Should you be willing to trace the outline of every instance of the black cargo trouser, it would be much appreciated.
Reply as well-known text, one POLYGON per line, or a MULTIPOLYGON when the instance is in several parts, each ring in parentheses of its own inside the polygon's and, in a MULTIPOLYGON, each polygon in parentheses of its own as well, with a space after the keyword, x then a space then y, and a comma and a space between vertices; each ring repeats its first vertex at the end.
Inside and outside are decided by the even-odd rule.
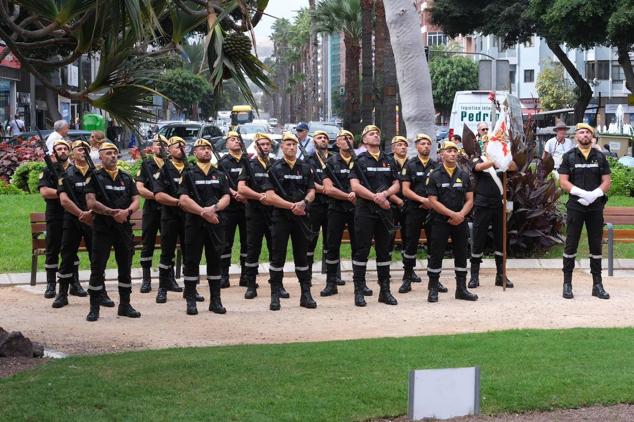
POLYGON ((392 238, 389 232, 375 210, 364 204, 355 206, 355 215, 354 217, 356 250, 353 254, 353 279, 355 286, 365 282, 366 267, 372 241, 374 238, 375 246, 377 272, 379 283, 389 281, 391 260, 390 257, 390 246, 392 238))
POLYGON ((71 281, 75 272, 78 271, 79 261, 77 254, 82 239, 83 239, 88 253, 89 258, 92 262, 92 228, 84 223, 80 222, 78 218, 74 216, 67 216, 64 220, 64 226, 61 244, 61 263, 58 276, 61 279, 65 279, 71 281))
MULTIPOLYGON (((322 254, 325 256, 328 252, 328 226, 329 222, 328 215, 328 204, 326 201, 325 203, 313 204, 309 207, 309 220, 311 229, 318 234, 321 228, 322 235, 322 254)), ((314 261, 314 252, 316 248, 319 236, 315 236, 308 245, 308 251, 307 253, 309 266, 312 270, 312 265, 314 261)))
POLYGON ((327 269, 327 274, 329 278, 336 277, 340 263, 340 251, 343 233, 346 226, 350 237, 350 242, 353 254, 356 250, 356 244, 355 221, 353 210, 348 211, 329 209, 328 214, 327 245, 326 261, 327 269))
POLYGON ((240 259, 241 267, 247 256, 247 246, 248 240, 246 216, 244 208, 240 209, 225 211, 223 221, 225 237, 225 247, 221 256, 221 267, 223 271, 228 270, 231 263, 231 257, 236 228, 239 230, 240 244, 240 259))
POLYGON ((497 273, 502 275, 503 271, 502 265, 503 261, 503 204, 496 207, 488 207, 478 206, 474 207, 473 234, 471 254, 471 261, 472 265, 481 263, 483 255, 483 251, 487 241, 489 224, 492 226, 492 230, 495 250, 494 254, 496 263, 497 273))
POLYGON ((46 224, 46 249, 45 268, 47 272, 52 271, 57 272, 63 234, 63 218, 57 218, 53 219, 47 219, 46 224))
POLYGON ((114 249, 118 272, 118 290, 122 302, 129 301, 132 286, 131 281, 131 274, 132 258, 134 253, 133 236, 131 225, 127 223, 113 225, 109 228, 105 228, 93 229, 92 236, 93 245, 92 249, 91 268, 91 273, 88 290, 92 297, 101 294, 105 285, 105 272, 111 249, 114 249))
POLYGON ((172 269, 174 265, 174 261, 177 244, 180 244, 182 256, 186 256, 186 245, 184 241, 185 229, 184 216, 180 215, 176 216, 172 215, 166 215, 164 210, 161 220, 161 252, 159 266, 159 288, 167 288, 172 269))
POLYGON ((201 218, 196 217, 196 221, 189 221, 184 228, 184 239, 183 243, 187 252, 184 256, 184 264, 183 273, 186 286, 193 286, 192 282, 197 283, 199 279, 199 268, 203 249, 204 247, 207 269, 207 280, 213 283, 220 283, 221 263, 219 246, 214 243, 213 236, 210 235, 210 229, 218 231, 222 229, 217 225, 212 225, 201 218), (208 225, 213 227, 206 227, 208 225))
POLYGON ((146 200, 143 207, 142 228, 142 249, 140 255, 140 263, 143 268, 151 268, 156 242, 156 238, 161 226, 161 206, 156 201, 146 200))
POLYGON ((563 257, 563 272, 571 274, 575 266, 575 259, 583 225, 585 224, 587 232, 590 257, 590 267, 592 276, 601 276, 602 268, 602 246, 603 226, 604 222, 603 215, 603 208, 592 210, 586 210, 582 211, 568 208, 566 220, 567 227, 566 238, 563 257))
POLYGON ((311 279, 309 271, 307 253, 308 245, 308 241, 296 218, 290 216, 286 210, 275 210, 272 215, 272 226, 271 230, 273 247, 269 267, 270 271, 271 283, 274 286, 280 286, 283 279, 283 274, 287 248, 289 237, 291 240, 296 274, 300 284, 310 283, 311 279))
POLYGON ((468 231, 468 226, 466 221, 454 226, 446 222, 432 221, 433 227, 431 235, 432 245, 427 271, 428 275, 430 281, 438 281, 442 270, 442 261, 450 237, 453 245, 454 263, 454 267, 456 278, 466 278, 467 269, 468 231))
POLYGON ((421 229, 424 228, 427 242, 427 251, 430 252, 431 238, 431 226, 428 222, 428 210, 411 205, 408 205, 406 223, 404 231, 408 234, 407 241, 404 245, 403 260, 404 268, 407 270, 413 270, 416 265, 416 261, 421 229))
POLYGON ((269 254, 269 259, 271 259, 273 248, 270 226, 270 211, 262 206, 253 206, 249 203, 248 207, 253 207, 247 211, 246 220, 247 229, 248 233, 247 238, 247 255, 245 264, 245 268, 247 272, 247 276, 255 280, 258 272, 259 260, 262 247, 262 241, 264 237, 267 243, 267 247, 269 254))

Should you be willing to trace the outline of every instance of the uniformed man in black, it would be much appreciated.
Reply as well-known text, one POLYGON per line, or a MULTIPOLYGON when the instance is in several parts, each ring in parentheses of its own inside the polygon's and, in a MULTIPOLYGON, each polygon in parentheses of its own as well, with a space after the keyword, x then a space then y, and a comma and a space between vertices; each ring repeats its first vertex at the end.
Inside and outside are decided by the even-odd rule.
POLYGON ((222 280, 221 287, 226 288, 230 286, 229 277, 229 269, 231 262, 231 255, 235 236, 236 228, 239 229, 240 243, 240 256, 241 272, 239 286, 246 286, 246 275, 245 264, 247 253, 247 234, 245 208, 246 200, 238 191, 238 180, 239 176, 243 170, 243 162, 242 151, 239 139, 239 134, 233 131, 229 131, 226 137, 226 146, 228 153, 221 158, 218 164, 220 170, 224 173, 227 178, 231 200, 229 205, 223 213, 224 219, 223 223, 225 236, 225 249, 221 257, 221 270, 222 280))
POLYGON ((570 150, 563 155, 559 171, 561 188, 571 194, 567 203, 567 212, 566 225, 567 229, 566 240, 563 257, 563 271, 564 275, 563 292, 563 297, 567 299, 573 299, 572 284, 572 276, 575 264, 575 259, 582 228, 584 223, 587 231, 590 256, 590 268, 593 280, 592 295, 602 299, 609 299, 609 295, 604 289, 602 282, 602 250, 603 210, 608 198, 604 195, 609 191, 611 184, 610 167, 604 154, 591 146, 594 133, 594 129, 585 123, 581 123, 576 125, 576 137, 577 147, 570 150))
MULTIPOLYGON (((321 230, 322 236, 322 254, 327 255, 327 248, 328 242, 327 238, 328 228, 328 210, 329 202, 328 198, 324 193, 324 187, 323 180, 325 176, 323 170, 326 162, 331 154, 328 152, 329 140, 328 134, 324 131, 318 130, 313 133, 313 140, 315 148, 315 152, 309 155, 305 161, 310 165, 314 173, 315 191, 315 199, 310 205, 308 212, 310 224, 313 231, 317 233, 321 230)), ((316 248, 319 236, 315 236, 308 246, 308 258, 309 270, 312 278, 312 268, 314 260, 314 252, 316 248)))
POLYGON ((157 202, 162 205, 161 218, 161 252, 159 266, 159 287, 156 298, 156 303, 166 303, 168 291, 181 292, 182 288, 177 284, 174 275, 174 260, 177 243, 180 244, 183 257, 187 253, 184 244, 184 213, 179 206, 179 190, 185 163, 181 148, 186 146, 185 141, 176 135, 168 139, 170 159, 165 162, 161 170, 160 176, 154 187, 154 193, 157 202))
POLYGON ((130 305, 130 297, 132 288, 131 279, 131 268, 134 251, 132 227, 129 221, 130 215, 139 209, 139 196, 133 178, 126 173, 117 169, 117 162, 118 148, 110 142, 104 142, 99 149, 100 159, 103 167, 91 173, 86 182, 86 200, 87 206, 93 213, 93 248, 91 262, 91 273, 89 285, 90 303, 90 310, 86 319, 90 321, 97 321, 99 317, 100 307, 103 301, 103 293, 105 285, 105 271, 111 248, 114 248, 118 272, 118 287, 120 302, 118 308, 118 316, 137 318, 142 315, 130 305))
MULTIPOLYGON (((46 256, 45 265, 47 284, 44 296, 46 298, 54 298, 56 295, 56 278, 63 231, 64 209, 61 205, 57 190, 59 181, 55 174, 46 167, 40 176, 38 187, 39 192, 46 202, 46 256)), ((53 145, 53 151, 52 155, 55 159, 54 165, 58 166, 59 173, 63 173, 69 165, 68 158, 70 147, 66 141, 58 140, 53 145)))
MULTIPOLYGON (((353 255, 357 247, 354 220, 354 211, 356 200, 356 194, 351 190, 349 176, 353 163, 346 138, 353 144, 354 140, 353 134, 345 129, 337 134, 336 143, 339 152, 330 156, 327 162, 327 170, 324 174, 323 184, 325 192, 330 198, 328 212, 327 252, 326 257, 327 275, 326 286, 319 294, 324 297, 339 293, 337 287, 339 283, 337 276, 340 263, 340 250, 343 233, 346 227, 350 238, 350 244, 353 255)), ((365 286, 366 294, 371 295, 372 291, 365 286)))
MULTIPOLYGON (((256 281, 263 238, 266 239, 269 256, 272 250, 272 242, 270 226, 273 208, 267 200, 266 188, 269 183, 269 176, 266 170, 267 166, 268 155, 272 148, 272 142, 269 136, 263 133, 256 133, 254 137, 256 156, 249 162, 250 170, 245 168, 239 178, 238 190, 241 195, 248 199, 246 206, 247 236, 247 257, 245 262, 247 289, 245 293, 245 299, 254 299, 257 295, 257 285, 256 281)), ((286 298, 290 296, 281 285, 279 297, 286 298)))
POLYGON ((204 139, 198 139, 194 144, 193 150, 197 161, 196 166, 190 166, 186 171, 180 190, 180 203, 186 214, 185 233, 185 241, 184 268, 185 294, 187 305, 186 314, 195 316, 198 312, 196 305, 196 285, 199 280, 199 268, 204 246, 207 268, 207 276, 210 292, 210 300, 209 311, 222 315, 227 312, 221 301, 221 261, 220 256, 224 246, 217 241, 222 242, 223 237, 219 214, 230 204, 230 193, 225 175, 211 165, 211 143, 204 139))
POLYGON ((90 145, 83 141, 75 141, 72 145, 72 156, 74 161, 73 165, 68 166, 58 185, 58 193, 61 204, 65 209, 61 251, 61 264, 59 270, 59 291, 52 305, 53 308, 60 308, 68 305, 68 295, 70 286, 70 294, 75 296, 86 297, 87 293, 81 287, 78 280, 74 280, 75 263, 80 244, 83 239, 90 259, 92 252, 92 224, 93 216, 92 211, 87 208, 85 197, 85 186, 89 168, 85 158, 86 150, 90 151, 90 145), (67 186, 71 191, 67 193, 67 186))
MULTIPOLYGON (((432 172, 440 165, 430 157, 432 145, 432 140, 430 136, 425 134, 418 134, 415 139, 415 143, 418 155, 408 161, 401 175, 403 195, 407 198, 406 225, 400 229, 410 234, 404 246, 403 258, 404 270, 403 282, 398 293, 406 293, 411 291, 411 283, 418 278, 414 271, 421 229, 425 230, 428 253, 431 249, 431 225, 429 221, 431 205, 427 196, 427 180, 432 172)), ((448 292, 447 288, 438 281, 438 292, 448 292)))
POLYGON ((306 209, 314 199, 315 193, 313 172, 308 164, 302 160, 297 158, 297 138, 287 131, 283 136, 281 147, 284 156, 269 169, 269 181, 266 187, 267 200, 275 207, 272 214, 272 229, 273 250, 271 255, 269 267, 270 271, 271 297, 270 310, 280 310, 279 291, 283 279, 288 241, 290 236, 292 245, 295 268, 295 272, 301 287, 300 306, 307 308, 316 308, 316 304, 311 295, 311 278, 308 266, 307 252, 309 240, 305 228, 311 228, 306 216, 306 209))
POLYGON ((455 294, 456 299, 474 301, 478 299, 477 295, 471 293, 466 289, 468 238, 468 230, 466 218, 473 205, 473 193, 468 174, 457 166, 458 147, 452 141, 445 141, 442 149, 443 165, 432 172, 428 179, 427 193, 433 212, 431 218, 432 224, 430 257, 427 270, 429 282, 428 302, 438 302, 438 284, 442 268, 442 260, 450 237, 452 241, 454 258, 454 266, 457 287, 455 294))
POLYGON ((136 179, 136 185, 140 195, 145 199, 143 207, 142 228, 142 248, 140 256, 140 262, 143 273, 142 284, 140 290, 141 293, 149 293, 151 290, 151 269, 154 251, 156 243, 156 237, 161 225, 161 205, 156 201, 154 190, 159 178, 164 163, 160 156, 161 143, 165 149, 168 145, 167 139, 162 135, 157 135, 153 138, 151 148, 153 156, 144 163, 138 173, 136 179))
POLYGON ((359 154, 350 174, 351 188, 356 193, 355 216, 355 223, 356 240, 358 247, 353 256, 353 278, 355 286, 355 306, 365 306, 364 291, 366 267, 371 245, 373 238, 375 244, 377 272, 380 289, 379 302, 391 305, 396 305, 397 301, 390 292, 390 250, 391 236, 387 226, 378 214, 380 212, 390 211, 389 197, 396 194, 401 190, 397 172, 392 160, 380 149, 380 129, 373 125, 367 125, 362 132, 362 141, 367 151, 359 154), (370 186, 363 186, 361 171, 365 174, 370 186))
MULTIPOLYGON (((473 214, 473 236, 471 254, 471 275, 468 287, 475 288, 479 286, 479 271, 484 249, 488 236, 488 226, 492 227, 496 268, 495 286, 500 286, 504 285, 503 250, 503 198, 502 193, 504 172, 498 170, 493 161, 486 157, 486 146, 488 142, 488 136, 482 136, 482 147, 483 155, 473 159, 474 166, 473 171, 475 178, 475 194, 473 214)), ((506 288, 514 288, 513 283, 507 277, 506 288)), ((518 168, 512 162, 508 170, 513 171, 518 168)))

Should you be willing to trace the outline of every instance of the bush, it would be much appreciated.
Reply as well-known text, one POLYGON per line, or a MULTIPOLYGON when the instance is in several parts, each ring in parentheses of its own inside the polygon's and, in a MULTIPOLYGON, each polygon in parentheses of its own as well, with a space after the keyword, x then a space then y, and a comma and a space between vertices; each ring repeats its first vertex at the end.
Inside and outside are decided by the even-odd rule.
POLYGON ((15 171, 11 179, 11 184, 21 190, 30 193, 34 193, 38 191, 37 187, 40 175, 46 167, 46 164, 42 161, 29 161, 21 164, 15 171))
POLYGON ((634 196, 634 168, 625 166, 612 157, 607 157, 611 168, 612 185, 608 195, 613 195, 634 196))
POLYGON ((21 163, 29 161, 43 161, 44 155, 43 150, 38 142, 39 138, 35 137, 27 141, 25 141, 16 146, 4 143, 0 144, 0 178, 8 182, 13 174, 21 163))
POLYGON ((13 185, 9 184, 3 180, 0 180, 0 195, 7 195, 24 194, 24 191, 13 185))

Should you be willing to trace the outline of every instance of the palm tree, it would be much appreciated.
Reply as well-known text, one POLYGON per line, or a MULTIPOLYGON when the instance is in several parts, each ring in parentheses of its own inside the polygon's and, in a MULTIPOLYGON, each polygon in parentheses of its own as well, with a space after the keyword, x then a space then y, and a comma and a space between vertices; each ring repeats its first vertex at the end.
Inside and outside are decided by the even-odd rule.
POLYGON ((325 32, 329 33, 342 32, 344 36, 345 58, 345 80, 344 85, 345 89, 344 110, 343 122, 345 127, 355 133, 360 132, 360 119, 359 88, 360 78, 359 72, 361 52, 361 35, 362 31, 361 18, 361 7, 360 0, 321 0, 317 6, 316 13, 318 28, 318 32, 325 32))
POLYGON ((389 145, 389 142, 396 133, 396 92, 398 89, 398 84, 396 80, 396 66, 394 62, 394 54, 390 40, 390 36, 385 19, 385 9, 383 4, 383 0, 377 0, 375 5, 376 21, 376 56, 381 58, 381 79, 377 85, 377 89, 380 106, 377 110, 377 120, 380 125, 384 141, 389 145))
POLYGON ((373 115, 374 103, 373 80, 373 35, 374 31, 373 24, 373 14, 374 0, 362 0, 361 6, 362 8, 362 55, 361 59, 362 75, 362 101, 361 118, 364 126, 374 122, 373 115))

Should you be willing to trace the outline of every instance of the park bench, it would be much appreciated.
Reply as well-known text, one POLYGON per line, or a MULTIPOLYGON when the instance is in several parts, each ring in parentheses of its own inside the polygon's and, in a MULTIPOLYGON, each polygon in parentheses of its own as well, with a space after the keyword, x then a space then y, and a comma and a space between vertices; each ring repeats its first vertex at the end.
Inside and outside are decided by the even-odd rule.
POLYGON ((625 229, 615 228, 615 226, 624 225, 634 225, 634 208, 628 207, 605 207, 603 214, 605 227, 603 234, 603 241, 608 245, 608 275, 613 276, 614 262, 614 243, 634 243, 634 229, 625 229))
MULTIPOLYGON (((35 286, 36 282, 38 263, 38 257, 46 254, 46 241, 45 237, 46 231, 46 218, 44 213, 30 213, 30 221, 32 241, 32 259, 30 284, 35 286)), ((142 239, 141 235, 142 223, 142 210, 138 210, 130 216, 130 221, 132 225, 133 233, 133 242, 135 250, 142 250, 142 239)), ((177 246, 176 257, 176 264, 175 269, 177 278, 180 277, 182 257, 180 247, 177 246)), ((88 251, 82 239, 79 250, 81 252, 88 251)), ((155 248, 160 250, 160 235, 157 235, 155 248)))

